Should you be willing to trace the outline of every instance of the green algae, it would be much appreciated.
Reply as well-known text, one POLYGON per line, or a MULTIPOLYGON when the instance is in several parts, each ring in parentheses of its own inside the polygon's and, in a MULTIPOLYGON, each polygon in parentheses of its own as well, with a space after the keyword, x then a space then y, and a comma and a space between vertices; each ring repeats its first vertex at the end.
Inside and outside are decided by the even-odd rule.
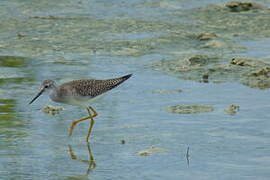
POLYGON ((195 8, 188 12, 191 16, 194 21, 202 25, 200 28, 201 31, 210 31, 219 34, 224 34, 221 36, 229 36, 230 38, 243 37, 251 39, 258 37, 269 37, 270 33, 269 24, 270 17, 268 15, 270 11, 268 7, 254 2, 246 2, 231 2, 224 4, 211 5, 204 7, 199 8, 195 8))
MULTIPOLYGON (((252 4, 249 11, 245 11, 240 13, 231 12, 228 4, 220 4, 197 8, 188 9, 183 11, 176 10, 172 10, 169 15, 179 21, 166 21, 158 19, 154 20, 127 17, 113 16, 108 19, 97 18, 93 16, 65 15, 57 15, 53 14, 49 15, 34 15, 26 13, 19 17, 13 17, 3 22, 3 27, 0 31, 12 37, 7 42, 0 39, 0 46, 3 50, 8 51, 15 49, 18 51, 33 57, 38 57, 52 53, 70 53, 74 52, 79 53, 83 53, 130 57, 141 57, 148 54, 159 52, 170 54, 192 51, 189 49, 195 49, 201 51, 204 49, 216 49, 215 54, 221 53, 240 52, 247 50, 236 43, 237 39, 242 38, 250 37, 254 38, 259 37, 269 37, 270 32, 268 23, 270 19, 267 15, 269 12, 267 8, 257 8, 258 6, 252 4), (137 33, 145 34, 144 38, 125 38, 126 36, 131 37, 137 33), (185 21, 186 17, 193 21, 188 23, 185 21), (255 12, 251 9, 256 8, 255 12), (194 41, 195 39, 199 42, 194 41)), ((251 6, 240 3, 238 6, 251 6)), ((21 6, 22 10, 28 6, 21 6)), ((161 5, 158 1, 157 6, 161 5)))
POLYGON ((0 76, 0 87, 1 85, 10 84, 14 84, 12 83, 16 84, 29 83, 35 82, 33 81, 35 80, 31 77, 11 77, 1 78, 0 76))
POLYGON ((240 107, 239 105, 233 104, 229 104, 231 105, 227 105, 229 106, 225 108, 225 112, 230 115, 234 115, 239 111, 240 107))
POLYGON ((64 108, 63 107, 48 105, 47 105, 42 108, 42 112, 46 114, 53 115, 59 114, 60 112, 64 110, 64 108))
POLYGON ((207 105, 202 105, 194 104, 192 105, 177 105, 168 107, 165 109, 167 112, 179 114, 193 114, 205 112, 209 112, 214 111, 214 107, 207 105))
POLYGON ((174 74, 181 79, 192 80, 199 82, 204 81, 207 75, 207 82, 228 82, 237 81, 247 86, 254 88, 264 89, 270 87, 270 81, 269 77, 270 73, 270 63, 261 60, 245 57, 235 57, 225 63, 224 64, 222 58, 207 56, 195 56, 190 58, 165 61, 163 60, 152 65, 152 68, 166 71, 174 74))
POLYGON ((232 12, 241 12, 246 11, 257 10, 266 9, 266 7, 265 7, 261 4, 255 2, 239 1, 233 1, 226 3, 225 6, 226 7, 232 12))
POLYGON ((1 125, 0 134, 3 136, 1 137, 5 137, 5 141, 15 142, 14 141, 15 139, 20 138, 27 136, 27 133, 20 129, 21 128, 26 127, 26 122, 25 120, 21 120, 18 116, 18 114, 16 111, 16 106, 17 100, 13 99, 0 99, 0 127, 1 125))
MULTIPOLYGON (((265 6, 257 3, 249 2, 231 2, 231 3, 211 5, 205 7, 188 9, 181 11, 174 9, 171 10, 168 18, 176 19, 179 21, 166 21, 159 19, 154 20, 131 17, 112 16, 107 19, 84 15, 65 15, 45 14, 31 15, 26 9, 30 7, 24 5, 20 6, 20 10, 24 12, 21 16, 9 17, 3 22, 0 32, 12 37, 7 40, 0 38, 0 47, 5 51, 15 50, 34 57, 39 57, 47 54, 61 52, 71 52, 110 55, 115 56, 122 56, 141 57, 145 55, 162 51, 171 55, 173 51, 184 51, 192 49, 208 48, 217 49, 216 53, 237 52, 246 51, 236 41, 240 38, 270 37, 269 19, 269 9, 265 6), (126 39, 126 35, 132 37, 132 33, 142 33, 147 35, 142 38, 126 39), (194 42, 194 38, 189 37, 194 35, 199 42, 194 42), (187 17, 192 22, 186 22, 187 17)), ((164 5, 162 2, 156 2, 154 6, 160 7, 164 5)), ((170 7, 171 2, 164 6, 170 7)))
POLYGON ((212 32, 208 33, 202 33, 197 36, 197 40, 198 39, 202 41, 207 40, 212 40, 218 37, 217 36, 215 33, 210 33, 212 32))
POLYGON ((176 30, 181 26, 159 21, 152 22, 144 20, 134 19, 122 19, 118 18, 110 21, 106 20, 91 18, 82 18, 78 17, 70 18, 50 16, 35 16, 29 20, 27 27, 25 25, 13 20, 7 22, 6 26, 15 27, 19 29, 24 29, 24 32, 35 32, 28 35, 22 39, 11 39, 9 44, 5 44, 5 49, 9 49, 13 45, 15 45, 16 49, 25 53, 39 56, 47 53, 52 50, 66 52, 74 51, 79 52, 91 52, 95 51, 98 53, 108 54, 118 56, 132 56, 136 57, 148 54, 151 50, 156 49, 169 44, 176 40, 171 35, 167 36, 163 36, 159 34, 161 29, 164 31, 176 30), (114 34, 118 36, 122 34, 130 33, 132 32, 137 32, 148 33, 157 32, 157 36, 142 38, 144 39, 124 39, 120 37, 111 39, 107 34, 114 34), (62 21, 56 25, 53 20, 62 21), (38 33, 39 30, 44 33, 38 33))
POLYGON ((59 17, 50 15, 48 16, 33 16, 29 18, 41 19, 54 20, 80 20, 84 18, 82 17, 59 17))
POLYGON ((25 57, 11 56, 0 56, 0 66, 7 67, 26 67, 26 59, 25 57))

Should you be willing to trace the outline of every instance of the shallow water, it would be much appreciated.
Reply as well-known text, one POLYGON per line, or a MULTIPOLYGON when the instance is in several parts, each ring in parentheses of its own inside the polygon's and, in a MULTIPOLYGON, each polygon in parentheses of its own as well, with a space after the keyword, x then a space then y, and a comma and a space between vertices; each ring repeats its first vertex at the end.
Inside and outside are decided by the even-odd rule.
MULTIPOLYGON (((215 21, 205 25, 207 16, 196 17, 197 7, 206 8, 208 4, 217 4, 228 1, 206 0, 197 2, 183 1, 91 1, 87 0, 75 1, 39 1, 33 0, 25 2, 15 1, 1 1, 0 12, 0 73, 0 179, 152 179, 269 179, 270 173, 269 139, 270 135, 268 110, 270 106, 268 99, 269 91, 250 88, 235 82, 228 82, 217 84, 186 81, 172 74, 151 69, 150 64, 163 60, 186 57, 195 54, 207 54, 220 56, 224 59, 238 55, 258 58, 269 59, 268 30, 256 33, 250 29, 233 38, 233 33, 214 27, 215 21), (92 105, 100 113, 96 119, 91 144, 91 150, 97 166, 89 169, 89 148, 84 141, 89 123, 85 122, 78 125, 72 137, 68 137, 68 128, 72 120, 78 119, 86 115, 86 111, 77 107, 61 105, 66 109, 56 116, 44 114, 40 109, 47 104, 60 106, 52 102, 45 96, 40 97, 32 106, 27 104, 37 92, 41 81, 45 79, 53 79, 59 84, 73 79, 90 78, 102 79, 124 75, 132 72, 134 76, 92 105), (201 48, 201 42, 189 37, 205 31, 217 32, 226 45, 223 49, 201 48), (210 105, 214 107, 214 112, 194 114, 171 114, 165 111, 168 106, 192 104, 210 105), (136 153, 154 146, 165 151, 142 157, 136 153), (230 104, 240 105, 240 111, 234 116, 229 115, 223 110, 230 104), (189 146, 189 163, 186 157, 186 151, 189 146), (120 143, 124 140, 125 144, 120 143)), ((270 1, 258 1, 268 5, 270 1)))

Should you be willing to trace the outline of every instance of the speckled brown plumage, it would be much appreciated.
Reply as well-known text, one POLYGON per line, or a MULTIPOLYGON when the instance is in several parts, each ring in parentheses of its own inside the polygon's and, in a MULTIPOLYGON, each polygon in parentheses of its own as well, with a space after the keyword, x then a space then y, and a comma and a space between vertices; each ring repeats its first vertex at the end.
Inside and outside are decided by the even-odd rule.
POLYGON ((131 77, 131 74, 125 76, 117 78, 104 80, 86 79, 78 80, 74 80, 63 84, 59 86, 59 91, 61 95, 67 95, 68 93, 72 93, 73 95, 84 96, 88 96, 95 97, 104 93, 112 89, 120 84, 126 80, 130 77, 131 77))

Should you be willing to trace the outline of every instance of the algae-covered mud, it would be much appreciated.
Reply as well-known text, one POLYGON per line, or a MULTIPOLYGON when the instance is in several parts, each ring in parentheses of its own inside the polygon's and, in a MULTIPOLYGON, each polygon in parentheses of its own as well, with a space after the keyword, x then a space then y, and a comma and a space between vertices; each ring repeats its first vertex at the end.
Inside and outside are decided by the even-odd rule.
POLYGON ((75 0, 42 1, 34 0, 22 1, 0 1, 0 179, 35 179, 39 180, 90 179, 100 180, 109 179, 173 179, 270 179, 269 141, 270 135, 269 93, 270 83, 270 4, 269 0, 247 1, 205 0, 195 1, 181 0, 177 1, 169 0, 160 1, 154 0, 113 1, 75 0), (68 105, 53 103, 45 94, 29 106, 30 101, 40 88, 40 83, 46 79, 51 79, 60 84, 70 80, 91 78, 104 79, 121 76, 130 73, 134 74, 130 79, 92 104, 98 113, 93 130, 90 144, 85 143, 85 138, 89 125, 88 121, 81 122, 72 136, 68 137, 68 129, 72 121, 85 117, 88 113, 85 109, 68 105))
POLYGON ((228 82, 235 82, 235 81, 253 88, 265 89, 270 87, 270 80, 269 76, 270 68, 270 64, 266 59, 265 61, 244 57, 235 57, 224 62, 219 57, 205 56, 201 56, 199 55, 184 59, 170 60, 163 60, 157 63, 153 67, 156 69, 164 70, 175 74, 180 78, 188 80, 193 80, 199 82, 211 82, 215 83, 228 82))
POLYGON ((214 110, 215 109, 211 106, 203 105, 193 104, 195 105, 177 105, 169 107, 166 108, 166 111, 171 113, 186 114, 193 114, 205 112, 210 112, 214 110))
POLYGON ((226 108, 225 107, 225 112, 229 114, 230 115, 234 115, 239 111, 240 107, 239 105, 231 104, 226 108))
POLYGON ((137 152, 138 155, 143 156, 147 156, 157 153, 163 153, 167 151, 168 150, 156 147, 150 147, 150 148, 137 152))
POLYGON ((59 107, 50 105, 47 105, 43 107, 42 110, 45 114, 55 115, 60 113, 60 112, 64 110, 64 108, 63 107, 59 107))
MULTIPOLYGON (((208 82, 221 82, 236 81, 253 88, 265 89, 270 87, 268 74, 269 64, 269 57, 267 56, 260 59, 254 59, 251 57, 239 57, 234 55, 241 54, 249 50, 248 47, 242 46, 240 42, 249 39, 267 38, 270 36, 269 25, 268 21, 270 20, 268 15, 270 12, 269 8, 265 5, 255 2, 238 2, 229 2, 222 4, 210 5, 203 7, 191 9, 185 11, 193 21, 193 25, 200 26, 196 29, 197 33, 186 36, 195 40, 198 47, 193 47, 186 52, 174 52, 175 56, 171 58, 164 59, 154 64, 152 68, 174 73, 178 78, 198 81, 202 81, 204 76, 210 77, 208 82)), ((181 14, 175 13, 182 17, 181 14)))

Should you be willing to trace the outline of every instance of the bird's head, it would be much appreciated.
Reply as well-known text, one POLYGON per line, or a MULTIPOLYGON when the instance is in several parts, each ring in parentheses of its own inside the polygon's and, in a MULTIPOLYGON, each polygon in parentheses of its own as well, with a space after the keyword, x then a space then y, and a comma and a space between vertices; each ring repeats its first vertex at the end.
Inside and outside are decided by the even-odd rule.
POLYGON ((31 100, 29 104, 33 103, 37 98, 45 92, 49 92, 55 88, 55 82, 52 80, 44 80, 41 85, 39 93, 31 100))

